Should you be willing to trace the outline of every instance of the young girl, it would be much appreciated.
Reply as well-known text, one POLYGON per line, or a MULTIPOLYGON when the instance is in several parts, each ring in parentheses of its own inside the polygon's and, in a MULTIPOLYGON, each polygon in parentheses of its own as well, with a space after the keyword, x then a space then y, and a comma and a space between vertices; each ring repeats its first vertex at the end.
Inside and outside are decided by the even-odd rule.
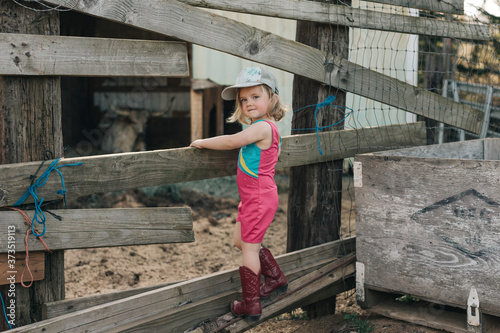
POLYGON ((191 143, 192 147, 220 150, 240 149, 237 172, 237 183, 241 201, 239 205, 234 235, 234 245, 242 251, 242 265, 239 269, 243 300, 230 302, 231 312, 236 316, 245 316, 252 321, 258 320, 262 312, 260 298, 266 298, 275 290, 280 294, 286 292, 288 285, 287 280, 269 250, 260 246, 265 233, 273 219, 278 206, 278 194, 274 179, 275 167, 280 151, 280 138, 275 122, 282 119, 287 109, 279 100, 277 82, 273 74, 261 67, 242 68, 236 80, 236 84, 225 89, 222 93, 222 98, 226 100, 236 100, 236 110, 228 121, 251 125, 239 133, 198 140, 191 143), (265 278, 264 284, 260 286, 261 273, 265 278))

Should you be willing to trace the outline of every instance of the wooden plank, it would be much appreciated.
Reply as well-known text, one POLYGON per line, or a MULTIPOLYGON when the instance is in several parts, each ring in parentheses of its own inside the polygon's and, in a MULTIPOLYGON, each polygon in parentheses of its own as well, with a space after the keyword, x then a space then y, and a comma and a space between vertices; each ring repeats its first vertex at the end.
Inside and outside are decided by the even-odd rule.
POLYGON ((152 316, 145 316, 133 322, 128 323, 125 325, 118 325, 113 329, 106 331, 111 333, 126 332, 154 333, 157 332, 188 332, 188 329, 198 325, 202 320, 216 316, 226 312, 231 301, 237 299, 239 295, 236 291, 228 291, 180 306, 174 309, 164 309, 158 313, 152 316))
POLYGON ((472 159, 480 160, 485 159, 486 149, 486 142, 492 142, 491 147, 495 147, 500 148, 500 139, 478 139, 476 140, 470 140, 459 142, 443 143, 445 144, 424 145, 416 147, 401 149, 382 151, 384 152, 375 152, 372 154, 381 156, 384 155, 413 157, 436 158, 472 159))
MULTIPOLYGON (((332 262, 321 269, 304 276, 290 285, 291 290, 296 289, 299 285, 307 284, 307 287, 300 289, 292 293, 289 291, 285 297, 272 304, 264 309, 261 317, 255 324, 264 322, 264 321, 275 317, 280 314, 294 309, 301 304, 301 300, 309 298, 313 294, 317 294, 323 291, 326 293, 329 287, 333 286, 339 282, 343 282, 343 279, 355 273, 355 264, 352 263, 332 271, 331 270, 343 262, 347 261, 350 258, 343 258, 332 262), (327 275, 322 275, 330 270, 332 272, 327 275)), ((240 332, 244 332, 255 325, 243 320, 241 320, 227 328, 228 331, 233 333, 240 332)))
MULTIPOLYGON (((325 265, 334 257, 338 257, 346 254, 351 253, 355 250, 355 238, 353 237, 340 241, 324 244, 304 250, 278 256, 275 258, 286 275, 288 280, 292 281, 325 265)), ((153 286, 145 287, 105 294, 58 301, 44 304, 42 310, 44 314, 42 319, 48 319, 96 306, 153 290, 157 290, 164 287, 173 285, 175 283, 169 283, 153 286)))
POLYGON ((374 100, 406 110, 406 111, 445 123, 455 127, 479 134, 481 130, 484 116, 483 112, 479 110, 458 102, 450 103, 448 99, 420 88, 407 84, 385 75, 380 74, 341 58, 332 56, 326 62, 331 66, 327 66, 327 81, 331 85, 374 100), (359 82, 363 82, 362 86, 359 82))
MULTIPOLYGON (((0 164, 28 162, 40 159, 43 152, 49 150, 56 156, 62 156, 64 151, 63 144, 61 86, 61 78, 57 76, 34 77, 30 76, 0 76, 0 164)), ((64 251, 54 251, 45 255, 46 268, 44 280, 37 281, 29 288, 17 287, 15 301, 15 318, 11 318, 11 324, 18 326, 41 320, 41 303, 65 299, 64 251)), ((0 11, 1 33, 19 33, 43 35, 60 35, 60 28, 59 11, 47 11, 42 14, 12 1, 6 0, 0 0, 0 11)), ((0 325, 0 331, 7 329, 7 321, 1 320, 0 325)), ((0 287, 0 293, 4 294, 10 287, 0 287)), ((0 233, 5 233, 5 228, 0 233)))
POLYGON ((220 85, 210 80, 206 79, 192 79, 191 82, 191 89, 196 90, 201 90, 210 89, 214 88, 221 87, 220 85))
MULTIPOLYGON (((45 303, 42 308, 43 314, 43 319, 49 319, 95 306, 126 298, 131 296, 136 295, 153 290, 157 290, 166 286, 171 286, 180 282, 175 282, 133 289, 111 293, 88 296, 48 303, 45 303)), ((289 281, 293 281, 303 275, 318 269, 332 261, 331 258, 324 260, 318 260, 312 263, 302 265, 301 267, 293 269, 292 265, 296 266, 296 263, 290 262, 284 262, 277 259, 283 271, 286 275, 289 281)), ((236 292, 229 292, 234 297, 236 297, 236 292)), ((308 262, 313 261, 308 258, 304 258, 308 262)), ((349 246, 352 251, 354 250, 354 246, 349 246)))
MULTIPOLYGON (((311 301, 311 295, 314 295, 316 299, 320 299, 346 291, 346 286, 343 280, 352 274, 355 269, 353 263, 332 271, 340 262, 345 261, 345 257, 331 262, 324 266, 294 281, 289 283, 289 290, 286 296, 273 303, 268 301, 262 302, 262 317, 256 322, 250 324, 242 319, 226 328, 226 332, 243 332, 256 325, 287 311, 291 311, 301 305, 303 300, 311 301), (329 275, 322 276, 325 272, 331 271, 329 275)), ((207 319, 222 315, 223 316, 209 323, 216 327, 224 323, 226 318, 233 318, 232 314, 227 312, 230 301, 241 296, 228 293, 223 293, 188 305, 183 308, 163 312, 117 328, 112 332, 143 333, 153 333, 162 330, 170 332, 182 332, 202 322, 206 325, 207 319)))
POLYGON ((39 251, 29 252, 28 262, 30 273, 26 267, 26 252, 15 252, 14 254, 0 253, 0 285, 11 284, 14 280, 14 283, 21 283, 21 278, 27 285, 32 281, 39 281, 44 279, 45 269, 45 252, 39 251))
POLYGON ((190 97, 191 105, 191 141, 208 137, 211 135, 209 131, 211 118, 215 121, 215 135, 223 135, 224 118, 223 113, 223 101, 221 97, 222 87, 209 80, 192 80, 190 97), (214 110, 215 114, 212 113, 214 110))
MULTIPOLYGON (((182 312, 171 310, 152 317, 145 318, 140 322, 136 322, 122 332, 130 332, 153 333, 166 328, 169 332, 180 332, 188 330, 200 324, 200 318, 212 318, 219 316, 227 311, 229 302, 241 296, 234 293, 228 292, 195 302, 186 305, 182 312)), ((267 319, 273 318, 267 313, 275 313, 280 314, 297 308, 303 305, 307 305, 311 303, 311 299, 320 300, 337 295, 347 290, 351 278, 346 278, 346 280, 334 283, 316 293, 309 296, 305 295, 304 298, 293 298, 294 303, 288 304, 284 310, 282 306, 277 312, 275 306, 268 310, 264 307, 263 312, 267 319)), ((210 332, 217 327, 217 323, 211 321, 205 322, 201 325, 203 332, 210 332)), ((218 319, 220 323, 229 317, 229 313, 218 319)), ((232 330, 227 330, 224 332, 232 332, 232 330)), ((247 330, 248 326, 242 329, 247 330)), ((244 321, 242 326, 246 326, 244 321)), ((263 305, 267 304, 264 300, 263 305)), ((292 282, 291 286, 295 285, 292 282)))
POLYGON ((190 105, 191 137, 191 141, 195 141, 195 140, 203 138, 203 91, 199 90, 191 89, 190 94, 190 105))
MULTIPOLYGON (((421 302, 411 303, 398 301, 394 299, 387 300, 367 310, 371 313, 377 314, 394 319, 449 332, 460 333, 467 333, 467 315, 458 311, 448 310, 441 306, 426 302, 421 302)), ((483 332, 497 332, 500 325, 500 318, 482 314, 483 332)))
POLYGON ((186 44, 181 42, 149 41, 120 39, 39 35, 0 33, 0 75, 24 75, 77 76, 150 76, 185 77, 189 76, 187 48, 186 44))
MULTIPOLYGON (((65 167, 59 169, 63 175, 68 196, 79 196, 121 190, 227 176, 236 174, 237 150, 225 151, 202 150, 193 148, 180 148, 145 152, 125 153, 63 159, 58 165, 82 162, 82 165, 65 167)), ((317 134, 305 134, 283 137, 282 151, 277 165, 278 169, 351 157, 356 154, 425 144, 425 130, 423 123, 407 124, 320 133, 323 155, 319 155, 317 134)), ((31 162, 20 164, 0 165, 0 207, 12 205, 24 194, 30 181, 30 175, 35 174, 41 162, 31 162)), ((44 186, 38 189, 38 196, 50 200, 61 198, 56 192, 62 188, 59 175, 50 175, 44 186)), ((25 202, 33 202, 31 198, 25 202)))
POLYGON ((496 138, 498 139, 484 139, 482 140, 484 144, 484 159, 487 160, 500 160, 500 139, 496 138))
MULTIPOLYGON (((219 298, 221 294, 226 293, 230 296, 239 289, 240 285, 238 268, 224 272, 220 272, 162 288, 90 308, 43 321, 15 329, 11 332, 72 332, 89 330, 93 332, 101 332, 120 331, 121 327, 125 327, 147 317, 156 316, 172 310, 177 311, 177 308, 214 296, 219 298)), ((326 252, 333 260, 346 243, 353 242, 352 238, 345 241, 338 241, 284 255, 289 257, 293 256, 296 267, 302 265, 304 258, 308 257, 308 253, 313 253, 312 259, 316 257, 319 252, 326 252)), ((189 311, 181 315, 191 317, 189 311)), ((225 307, 227 308, 227 301, 225 307)))
POLYGON ((223 133, 224 122, 223 107, 223 100, 221 96, 222 90, 222 86, 218 86, 213 88, 207 89, 203 91, 203 104, 204 120, 203 129, 204 137, 212 136, 210 129, 212 123, 215 128, 214 135, 222 135, 223 133))
MULTIPOLYGON (((224 318, 230 318, 233 316, 228 312, 228 305, 232 300, 241 298, 241 294, 234 290, 220 293, 194 302, 170 309, 166 309, 152 316, 146 316, 128 324, 119 326, 107 332, 130 332, 153 333, 158 331, 171 332, 184 332, 195 326, 198 326, 202 321, 206 327, 207 320, 222 315, 222 318, 215 320, 220 323, 224 322, 224 318)), ((263 301, 263 318, 269 319, 279 314, 295 308, 309 302, 313 299, 322 299, 346 291, 348 285, 341 278, 347 277, 352 270, 352 266, 348 266, 345 271, 339 271, 321 284, 317 283, 303 291, 281 302, 277 306, 273 304, 267 310, 266 307, 269 301, 263 301)), ((301 284, 306 279, 311 280, 319 275, 318 271, 324 270, 325 265, 322 266, 304 276, 289 283, 289 291, 301 284)), ((331 258, 325 267, 331 267, 331 258)), ((213 325, 216 323, 208 321, 213 325)))
POLYGON ((373 152, 374 155, 406 156, 409 157, 444 158, 487 160, 500 160, 500 138, 486 138, 484 139, 478 139, 459 142, 452 142, 448 143, 414 147, 410 148, 382 151, 384 152, 373 152))
POLYGON ((122 299, 150 291, 160 289, 164 287, 173 285, 184 281, 174 282, 136 288, 104 294, 98 294, 75 298, 62 300, 54 302, 44 303, 42 306, 42 320, 53 318, 103 304, 122 299))
MULTIPOLYGON (((204 138, 209 137, 210 123, 211 114, 211 110, 214 105, 212 98, 213 96, 210 91, 206 90, 205 89, 202 93, 202 114, 203 134, 202 138, 204 138)), ((215 124, 216 129, 217 128, 217 124, 215 124)))
MULTIPOLYGON (((192 217, 190 208, 184 207, 164 207, 158 208, 87 209, 65 210, 55 210, 51 212, 61 217, 62 221, 57 220, 47 213, 46 232, 43 238, 51 250, 133 245, 156 244, 194 241, 194 233, 192 229, 192 217)), ((15 235, 15 246, 18 251, 25 250, 24 237, 27 228, 24 218, 19 212, 11 211, 1 211, 0 216, 0 230, 6 230, 10 226, 14 226, 16 230, 15 235)), ((29 237, 28 242, 29 249, 35 251, 45 250, 43 244, 35 237, 29 237)), ((6 242, 1 242, 0 247, 0 253, 5 253, 9 250, 6 242)), ((28 210, 27 214, 32 218, 33 213, 28 210)), ((37 225, 39 232, 43 229, 37 225)))
MULTIPOLYGON (((483 112, 450 100, 437 94, 413 86, 404 82, 353 63, 341 57, 333 56, 322 51, 233 20, 175 1, 132 0, 126 3, 117 0, 88 2, 79 1, 70 5, 73 10, 178 38, 179 39, 261 63, 318 81, 346 91, 462 129, 479 134, 483 120, 483 112)), ((51 0, 45 2, 57 5, 68 6, 67 0, 51 0)))
POLYGON ((500 282, 497 277, 500 270, 500 249, 498 241, 500 234, 500 199, 497 183, 499 179, 500 161, 473 160, 442 158, 419 158, 400 156, 357 155, 355 160, 362 163, 362 187, 357 187, 355 192, 356 204, 357 253, 359 262, 365 264, 365 284, 367 288, 412 295, 420 299, 461 308, 465 307, 472 286, 481 291, 481 311, 499 316, 500 282))
POLYGON ((352 28, 372 29, 376 30, 441 37, 456 38, 463 40, 489 40, 493 37, 488 26, 481 24, 469 24, 462 22, 455 22, 390 13, 354 8, 349 6, 326 3, 294 0, 283 0, 274 3, 270 7, 267 0, 230 1, 218 0, 178 0, 182 2, 194 6, 243 13, 290 19, 348 26, 352 28))
POLYGON ((224 121, 225 123, 224 114, 224 104, 223 100, 221 96, 223 90, 221 86, 218 86, 215 90, 215 96, 217 96, 217 99, 214 103, 216 104, 216 108, 215 113, 216 111, 216 135, 223 135, 224 133, 224 121))
POLYGON ((464 15, 464 0, 449 0, 445 1, 427 0, 413 0, 409 1, 401 0, 369 0, 372 2, 380 3, 399 6, 408 7, 427 10, 455 14, 464 15))

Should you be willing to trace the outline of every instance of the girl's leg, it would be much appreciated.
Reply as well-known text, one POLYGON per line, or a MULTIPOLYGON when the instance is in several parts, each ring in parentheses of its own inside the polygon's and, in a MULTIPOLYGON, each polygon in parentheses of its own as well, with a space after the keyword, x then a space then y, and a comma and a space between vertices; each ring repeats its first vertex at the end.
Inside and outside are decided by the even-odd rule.
POLYGON ((243 259, 242 261, 242 265, 247 267, 251 269, 255 274, 258 274, 260 270, 260 265, 259 252, 261 248, 261 243, 246 243, 241 240, 241 222, 236 222, 235 226, 234 233, 233 241, 235 246, 242 251, 242 255, 243 259))
POLYGON ((278 294, 282 294, 287 291, 288 283, 286 278, 275 259, 271 253, 268 248, 261 248, 259 254, 262 275, 264 275, 265 279, 263 284, 260 289, 260 298, 266 298, 270 296, 272 292, 276 290, 278 294))
POLYGON ((235 225, 233 240, 234 244, 240 251, 242 250, 241 231, 241 222, 237 221, 235 225))
POLYGON ((235 246, 239 248, 242 252, 242 266, 239 267, 240 278, 242 287, 242 301, 232 301, 230 307, 232 313, 236 316, 246 316, 248 320, 253 321, 257 320, 260 318, 262 311, 260 300, 260 284, 261 278, 259 252, 261 247, 261 243, 247 243, 241 240, 241 223, 237 222, 235 226, 234 241, 235 246))
POLYGON ((241 241, 243 261, 242 264, 252 270, 256 274, 260 274, 260 269, 261 269, 260 265, 259 252, 261 247, 261 243, 248 243, 241 241))

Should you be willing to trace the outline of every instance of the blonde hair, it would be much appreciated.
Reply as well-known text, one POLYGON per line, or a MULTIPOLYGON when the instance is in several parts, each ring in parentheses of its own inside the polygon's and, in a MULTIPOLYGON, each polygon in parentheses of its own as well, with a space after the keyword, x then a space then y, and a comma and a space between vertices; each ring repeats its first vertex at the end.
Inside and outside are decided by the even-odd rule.
MULTIPOLYGON (((289 107, 281 103, 277 94, 275 94, 271 88, 265 84, 261 84, 263 91, 267 93, 270 99, 270 104, 269 102, 267 116, 272 118, 276 121, 281 120, 289 109, 289 107)), ((239 97, 241 88, 237 89, 236 100, 236 108, 234 112, 227 120, 229 122, 238 122, 241 124, 251 125, 252 121, 243 114, 239 97)))

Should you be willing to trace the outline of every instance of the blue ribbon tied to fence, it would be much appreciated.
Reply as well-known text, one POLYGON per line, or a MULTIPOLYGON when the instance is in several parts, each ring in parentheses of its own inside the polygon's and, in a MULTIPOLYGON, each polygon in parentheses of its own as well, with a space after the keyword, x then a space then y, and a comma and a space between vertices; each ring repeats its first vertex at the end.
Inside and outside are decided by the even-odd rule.
POLYGON ((43 197, 39 199, 37 189, 43 186, 47 182, 48 178, 52 171, 56 171, 59 175, 61 180, 62 185, 62 189, 55 192, 58 194, 62 194, 66 209, 67 209, 66 196, 66 190, 63 176, 59 168, 70 166, 77 166, 83 164, 83 162, 81 162, 70 164, 66 164, 58 166, 57 165, 60 160, 60 157, 51 162, 50 166, 46 169, 44 173, 30 185, 28 189, 23 195, 13 206, 18 206, 22 204, 30 195, 33 197, 35 209, 35 213, 32 220, 31 229, 32 232, 36 237, 40 237, 44 235, 46 231, 45 223, 46 219, 45 215, 41 208, 44 199, 43 197), (34 225, 35 221, 43 226, 43 231, 39 234, 35 232, 34 225))
POLYGON ((321 142, 319 134, 319 131, 331 127, 335 126, 343 122, 353 111, 351 108, 343 106, 336 105, 332 105, 335 100, 335 96, 329 95, 323 102, 316 104, 306 106, 294 111, 294 113, 302 110, 307 108, 315 106, 314 116, 315 118, 315 128, 309 128, 291 129, 295 131, 302 130, 314 130, 316 131, 319 147, 319 151, 320 155, 324 155, 321 148, 321 142), (336 107, 345 109, 350 110, 341 120, 335 123, 325 126, 319 126, 318 118, 317 115, 319 110, 324 107, 330 105, 336 107))

